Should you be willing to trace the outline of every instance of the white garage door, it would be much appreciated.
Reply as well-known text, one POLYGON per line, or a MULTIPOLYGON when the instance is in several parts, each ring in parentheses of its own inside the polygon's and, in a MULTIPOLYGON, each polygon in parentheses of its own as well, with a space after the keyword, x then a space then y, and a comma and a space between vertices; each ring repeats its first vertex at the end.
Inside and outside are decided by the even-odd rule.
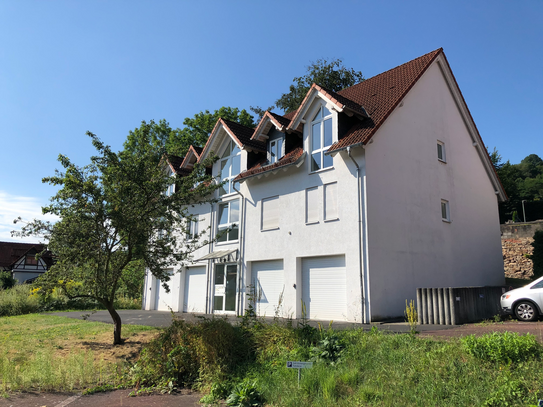
POLYGON ((306 314, 310 319, 327 320, 346 320, 347 316, 346 297, 346 281, 345 256, 331 256, 329 257, 320 257, 303 259, 302 266, 302 296, 306 309, 306 314))
POLYGON ((259 316, 274 316, 277 309, 284 290, 284 281, 283 260, 274 260, 272 261, 253 262, 252 266, 253 284, 255 288, 255 299, 256 311, 259 316))
POLYGON ((155 292, 155 310, 166 311, 172 310, 178 312, 178 304, 176 300, 178 297, 178 284, 175 284, 176 276, 171 275, 173 271, 169 271, 171 276, 169 282, 168 280, 169 293, 167 293, 163 286, 161 280, 156 279, 155 292))
POLYGON ((183 311, 188 312, 203 313, 205 312, 206 290, 206 266, 200 267, 191 267, 186 270, 183 311))

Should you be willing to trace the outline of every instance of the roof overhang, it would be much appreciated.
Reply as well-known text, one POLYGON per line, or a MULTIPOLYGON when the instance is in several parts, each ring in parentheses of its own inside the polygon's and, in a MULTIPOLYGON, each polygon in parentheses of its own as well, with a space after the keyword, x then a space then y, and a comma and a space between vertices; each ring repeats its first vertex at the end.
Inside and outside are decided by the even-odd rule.
POLYGON ((263 176, 267 177, 271 174, 274 174, 282 170, 285 171, 290 167, 293 166, 299 167, 305 162, 306 152, 303 152, 300 157, 296 160, 287 164, 282 165, 274 168, 273 164, 269 165, 269 168, 263 167, 263 170, 250 175, 245 176, 236 181, 242 183, 248 179, 256 177, 260 178, 263 176))
POLYGON ((459 111, 470 136, 472 140, 473 147, 476 148, 478 154, 490 180, 495 192, 501 202, 508 200, 506 193, 494 167, 475 123, 456 80, 444 53, 442 52, 437 57, 435 61, 439 67, 443 75, 459 111))
POLYGON ((220 260, 223 262, 237 261, 237 249, 231 249, 229 250, 215 251, 208 254, 202 257, 197 260, 195 260, 195 262, 207 260, 220 260), (234 256, 232 255, 235 254, 234 256))

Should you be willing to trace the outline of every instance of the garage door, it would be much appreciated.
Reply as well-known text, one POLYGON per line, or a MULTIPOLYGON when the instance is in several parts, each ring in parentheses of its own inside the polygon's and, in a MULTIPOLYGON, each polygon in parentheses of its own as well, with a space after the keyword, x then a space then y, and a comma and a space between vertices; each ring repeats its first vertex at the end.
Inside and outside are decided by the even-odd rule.
POLYGON ((185 282, 184 299, 183 312, 205 313, 206 289, 206 266, 200 267, 192 267, 187 269, 185 273, 185 282))
POLYGON ((310 319, 327 320, 346 320, 347 315, 346 308, 346 281, 345 256, 331 256, 329 257, 320 257, 303 259, 302 264, 302 298, 306 308, 306 314, 310 319))
MULTIPOLYGON (((175 283, 175 276, 172 275, 168 282, 169 292, 168 294, 162 285, 161 280, 156 279, 155 292, 155 310, 165 311, 169 311, 171 307, 172 311, 178 311, 178 304, 177 300, 178 296, 178 284, 175 283)), ((168 271, 171 276, 172 271, 168 271)))
POLYGON ((275 260, 271 261, 253 262, 252 266, 253 284, 255 288, 255 299, 256 311, 259 316, 274 316, 275 312, 279 305, 284 289, 284 281, 283 260, 275 260))

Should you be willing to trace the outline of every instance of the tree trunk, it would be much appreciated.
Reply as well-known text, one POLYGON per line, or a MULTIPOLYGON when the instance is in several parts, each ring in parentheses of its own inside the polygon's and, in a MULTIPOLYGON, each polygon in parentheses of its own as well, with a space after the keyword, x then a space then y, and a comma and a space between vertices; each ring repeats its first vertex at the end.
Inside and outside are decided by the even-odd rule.
POLYGON ((114 309, 112 303, 110 306, 109 303, 106 307, 112 318, 114 325, 114 336, 113 345, 119 345, 123 343, 124 342, 121 337, 121 330, 122 326, 121 319, 119 315, 115 309, 114 309))

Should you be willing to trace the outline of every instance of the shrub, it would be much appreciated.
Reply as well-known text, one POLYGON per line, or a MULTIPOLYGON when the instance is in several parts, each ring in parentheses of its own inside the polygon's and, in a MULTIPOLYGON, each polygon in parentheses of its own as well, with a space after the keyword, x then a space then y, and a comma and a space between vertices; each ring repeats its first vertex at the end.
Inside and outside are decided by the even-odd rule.
POLYGON ((130 372, 130 379, 134 385, 161 386, 170 381, 178 385, 182 385, 191 387, 222 380, 230 375, 239 365, 247 362, 252 359, 253 348, 248 341, 248 337, 241 328, 233 326, 223 318, 202 319, 198 322, 190 323, 180 320, 176 320, 148 345, 141 355, 140 359, 130 372))
POLYGON ((13 316, 37 312, 40 307, 40 302, 38 296, 31 294, 31 287, 27 285, 17 285, 12 288, 4 290, 0 290, 0 316, 13 316))
POLYGON ((537 341, 534 335, 527 334, 523 336, 516 333, 507 332, 501 333, 496 332, 484 335, 478 338, 473 335, 462 338, 462 343, 466 352, 482 360, 494 362, 509 363, 515 363, 527 360, 539 356, 541 352, 541 346, 537 341))
POLYGON ((227 399, 226 402, 228 406, 241 407, 250 407, 259 406, 263 405, 264 401, 262 394, 258 390, 256 381, 251 381, 246 379, 235 387, 232 392, 227 399))
POLYGON ((11 288, 15 286, 17 282, 17 280, 13 278, 10 272, 6 271, 2 271, 1 273, 0 271, 0 289, 7 289, 11 288))

